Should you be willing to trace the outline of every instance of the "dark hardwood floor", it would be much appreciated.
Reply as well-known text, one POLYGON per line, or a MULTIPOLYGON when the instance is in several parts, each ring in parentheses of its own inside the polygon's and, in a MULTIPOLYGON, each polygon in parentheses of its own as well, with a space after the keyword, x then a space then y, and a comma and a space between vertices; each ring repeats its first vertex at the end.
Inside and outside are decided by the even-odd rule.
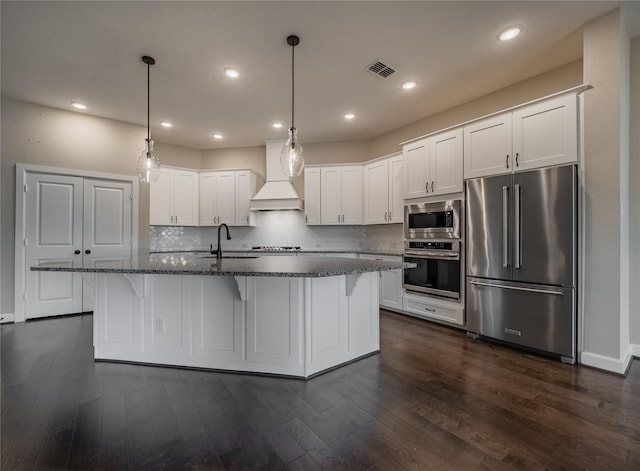
POLYGON ((640 362, 635 361, 626 378, 579 366, 573 366, 481 341, 471 341, 464 332, 384 311, 381 317, 381 353, 307 381, 268 377, 94 362, 92 358, 92 315, 84 315, 2 326, 1 363, 2 370, 1 461, 4 470, 109 470, 181 469, 313 470, 319 469, 376 470, 449 469, 544 470, 640 470, 640 362))

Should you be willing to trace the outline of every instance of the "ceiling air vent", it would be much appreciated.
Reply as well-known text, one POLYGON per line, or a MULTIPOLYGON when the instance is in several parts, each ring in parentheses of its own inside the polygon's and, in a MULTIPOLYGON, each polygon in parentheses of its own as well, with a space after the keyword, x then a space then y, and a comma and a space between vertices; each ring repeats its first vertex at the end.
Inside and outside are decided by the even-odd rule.
POLYGON ((395 73, 395 69, 387 64, 386 64, 379 60, 377 60, 368 66, 368 70, 380 77, 384 78, 388 78, 390 76, 395 73))

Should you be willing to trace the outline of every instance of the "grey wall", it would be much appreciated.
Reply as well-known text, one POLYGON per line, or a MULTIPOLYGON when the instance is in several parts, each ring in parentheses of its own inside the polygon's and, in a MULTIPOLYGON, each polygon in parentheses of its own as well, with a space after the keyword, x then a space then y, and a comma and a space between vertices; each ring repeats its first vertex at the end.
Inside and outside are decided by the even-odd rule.
POLYGON ((630 162, 629 179, 631 183, 629 189, 629 220, 630 258, 629 256, 630 270, 629 282, 630 288, 630 339, 633 344, 640 345, 640 183, 640 145, 640 98, 640 36, 631 41, 631 96, 630 100, 631 106, 630 141, 630 162))
POLYGON ((621 115, 622 101, 625 95, 623 74, 626 67, 622 49, 625 33, 618 9, 588 24, 584 31, 584 80, 594 87, 585 94, 585 163, 584 168, 585 182, 585 227, 584 302, 584 351, 612 358, 620 358, 621 317, 625 315, 625 300, 621 298, 621 283, 628 283, 628 276, 621 272, 621 252, 625 247, 625 236, 620 214, 628 210, 625 203, 628 195, 620 194, 625 185, 620 178, 629 178, 622 171, 625 165, 621 139, 621 130, 624 125, 621 115))
MULTIPOLYGON (((15 164, 19 163, 131 175, 135 175, 135 162, 144 145, 147 129, 119 122, 91 117, 82 114, 58 110, 2 98, 1 113, 1 182, 0 191, 1 244, 0 248, 2 261, 0 276, 1 286, 0 313, 14 313, 14 252, 15 210, 15 164)), ((139 243, 141 251, 148 246, 148 188, 140 184, 140 217, 139 222, 141 238, 139 243)))

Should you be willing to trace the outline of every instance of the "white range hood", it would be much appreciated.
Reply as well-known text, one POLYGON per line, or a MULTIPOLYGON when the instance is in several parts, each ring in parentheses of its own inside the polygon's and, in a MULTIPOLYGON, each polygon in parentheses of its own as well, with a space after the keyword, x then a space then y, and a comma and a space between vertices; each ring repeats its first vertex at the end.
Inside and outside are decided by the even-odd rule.
POLYGON ((280 164, 280 152, 287 140, 280 141, 266 141, 266 180, 264 185, 251 200, 250 205, 250 210, 303 210, 302 202, 293 185, 283 171, 280 164))

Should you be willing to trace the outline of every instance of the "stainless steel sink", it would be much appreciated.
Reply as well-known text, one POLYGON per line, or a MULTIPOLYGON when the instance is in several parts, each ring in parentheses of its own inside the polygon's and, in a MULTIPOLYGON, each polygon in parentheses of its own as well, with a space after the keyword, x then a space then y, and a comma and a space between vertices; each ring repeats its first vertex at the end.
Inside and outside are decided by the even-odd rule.
MULTIPOLYGON (((223 254, 222 259, 254 259, 259 258, 259 256, 239 255, 224 255, 223 254)), ((199 257, 199 258, 212 259, 210 258, 215 259, 217 255, 208 255, 199 257)))

